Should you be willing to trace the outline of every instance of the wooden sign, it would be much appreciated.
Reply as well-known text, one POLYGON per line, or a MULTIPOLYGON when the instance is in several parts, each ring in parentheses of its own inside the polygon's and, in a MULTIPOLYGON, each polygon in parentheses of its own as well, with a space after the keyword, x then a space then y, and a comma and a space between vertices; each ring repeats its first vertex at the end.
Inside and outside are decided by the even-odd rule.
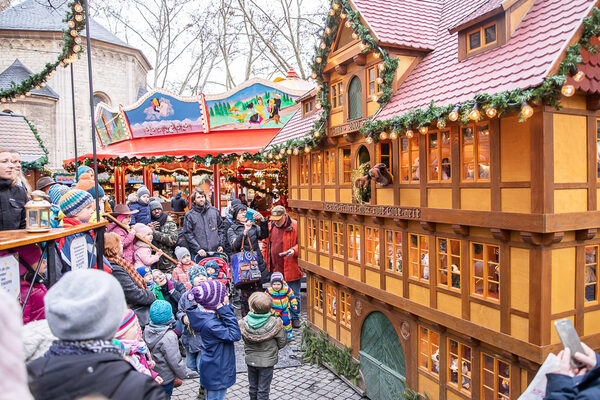
POLYGON ((421 212, 420 208, 399 207, 393 206, 362 205, 360 204, 336 203, 331 203, 325 202, 323 210, 325 212, 353 214, 358 214, 370 216, 387 217, 417 220, 421 218, 421 212))
POLYGON ((330 128, 330 134, 335 135, 347 133, 357 131, 363 126, 365 119, 360 119, 362 120, 357 120, 349 122, 349 123, 333 127, 330 128))

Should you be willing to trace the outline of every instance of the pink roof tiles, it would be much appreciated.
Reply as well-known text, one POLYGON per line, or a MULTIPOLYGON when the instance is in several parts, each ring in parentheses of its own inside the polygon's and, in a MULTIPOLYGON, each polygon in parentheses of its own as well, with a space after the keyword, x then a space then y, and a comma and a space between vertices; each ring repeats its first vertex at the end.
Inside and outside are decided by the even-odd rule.
MULTIPOLYGON (((574 82, 573 78, 568 78, 568 83, 574 85, 575 88, 590 93, 600 93, 600 53, 592 54, 588 51, 582 48, 582 63, 577 68, 585 73, 584 79, 580 82, 574 82)), ((599 47, 600 42, 597 38, 592 38, 591 43, 599 47)))
POLYGON ((351 0, 351 2, 361 14, 368 27, 382 45, 387 45, 427 50, 434 49, 436 41, 436 31, 440 21, 440 15, 442 4, 440 0, 351 0))
POLYGON ((459 26, 474 20, 500 8, 505 0, 488 0, 477 8, 470 14, 466 15, 455 26, 459 26))
POLYGON ((539 85, 548 75, 552 67, 560 58, 584 18, 595 4, 595 0, 537 0, 509 41, 503 46, 486 51, 462 61, 458 61, 458 34, 449 34, 448 28, 457 25, 463 18, 472 14, 482 6, 488 4, 489 0, 466 1, 462 0, 448 0, 444 2, 434 50, 426 55, 396 92, 391 101, 378 115, 376 119, 385 119, 412 109, 425 107, 433 100, 439 105, 455 104, 472 99, 475 94, 484 92, 492 94, 517 88, 523 89, 539 85))
POLYGON ((315 112, 303 118, 302 115, 302 109, 298 109, 286 124, 277 134, 265 148, 268 148, 275 145, 279 145, 286 142, 287 140, 301 138, 308 134, 313 126, 314 121, 321 115, 321 111, 315 112))

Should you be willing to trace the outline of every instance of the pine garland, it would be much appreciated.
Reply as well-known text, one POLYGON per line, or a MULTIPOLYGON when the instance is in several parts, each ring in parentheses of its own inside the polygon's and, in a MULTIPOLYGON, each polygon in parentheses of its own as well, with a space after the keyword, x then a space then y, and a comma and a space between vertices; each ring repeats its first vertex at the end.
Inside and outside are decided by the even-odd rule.
POLYGON ((23 161, 21 164, 22 172, 26 173, 31 170, 44 171, 44 166, 49 163, 48 157, 49 153, 43 142, 40 137, 38 132, 34 125, 25 117, 23 117, 25 121, 28 125, 41 148, 45 154, 45 155, 34 161, 23 161))

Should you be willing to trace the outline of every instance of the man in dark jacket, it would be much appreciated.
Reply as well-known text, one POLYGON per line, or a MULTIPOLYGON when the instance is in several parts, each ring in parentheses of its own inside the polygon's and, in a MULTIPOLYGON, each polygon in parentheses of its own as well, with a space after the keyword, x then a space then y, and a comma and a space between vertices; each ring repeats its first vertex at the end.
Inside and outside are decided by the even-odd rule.
POLYGON ((48 292, 45 298, 47 320, 51 331, 59 340, 54 342, 46 354, 27 365, 31 392, 36 400, 71 400, 98 393, 113 400, 166 400, 167 396, 151 377, 137 372, 122 356, 119 348, 112 343, 112 339, 117 332, 126 309, 125 299, 119 283, 109 274, 92 268, 67 272, 48 292))
POLYGON ((182 196, 182 192, 183 191, 179 190, 176 195, 172 200, 171 198, 171 205, 172 211, 177 212, 184 212, 186 207, 187 207, 187 202, 182 196))
MULTIPOLYGON (((174 246, 176 245, 178 238, 177 226, 173 220, 163 210, 162 204, 156 200, 150 202, 149 206, 150 208, 152 221, 149 225, 153 232, 153 237, 152 244, 162 250, 164 254, 174 258, 174 246)), ((161 257, 159 261, 151 266, 169 274, 175 265, 165 257, 161 257)))
POLYGON ((201 257, 206 257, 207 252, 223 252, 225 241, 225 234, 222 218, 219 211, 208 203, 205 192, 201 189, 195 189, 191 196, 192 204, 192 209, 185 214, 184 221, 184 236, 190 248, 192 255, 197 254, 201 257))
POLYGON ((12 155, 10 151, 0 147, 0 231, 7 230, 14 230, 26 228, 25 210, 24 206, 27 201, 27 195, 25 190, 22 185, 13 185, 13 174, 15 167, 12 161, 12 155))
POLYGON ((588 400, 600 398, 600 355, 595 353, 591 348, 584 343, 582 344, 585 354, 575 353, 574 358, 582 364, 582 368, 574 367, 571 362, 571 354, 568 348, 560 352, 558 356, 559 360, 559 365, 556 371, 546 374, 547 380, 546 395, 545 399, 552 400, 588 400))

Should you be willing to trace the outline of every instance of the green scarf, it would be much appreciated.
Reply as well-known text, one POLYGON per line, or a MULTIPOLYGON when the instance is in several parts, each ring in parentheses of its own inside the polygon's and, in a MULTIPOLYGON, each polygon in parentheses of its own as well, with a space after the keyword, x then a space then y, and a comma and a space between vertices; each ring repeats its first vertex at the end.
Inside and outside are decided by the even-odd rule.
POLYGON ((165 300, 163 294, 161 290, 161 286, 155 285, 152 291, 156 296, 158 300, 165 300))
POLYGON ((247 319, 248 325, 254 329, 257 329, 265 325, 267 321, 271 315, 270 313, 262 314, 256 314, 251 311, 247 314, 247 319))

